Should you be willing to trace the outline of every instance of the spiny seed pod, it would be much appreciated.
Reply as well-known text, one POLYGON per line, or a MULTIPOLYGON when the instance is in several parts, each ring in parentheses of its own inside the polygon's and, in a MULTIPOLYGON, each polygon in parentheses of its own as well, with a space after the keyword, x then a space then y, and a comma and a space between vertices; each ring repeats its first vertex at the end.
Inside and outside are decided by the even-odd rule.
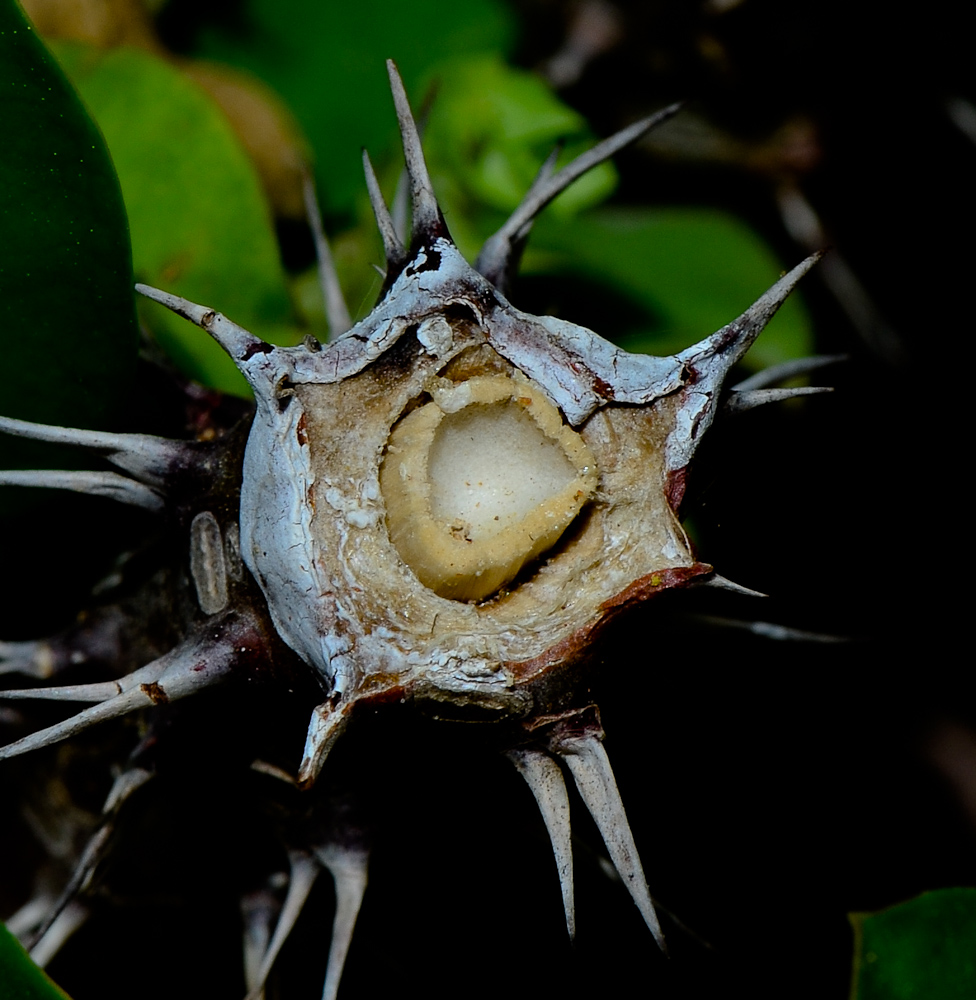
MULTIPOLYGON (((521 312, 505 299, 509 276, 535 216, 576 178, 675 113, 674 106, 633 125, 557 172, 545 167, 519 207, 470 267, 452 241, 431 187, 419 139, 399 76, 388 64, 412 193, 412 233, 401 241, 366 157, 366 178, 388 261, 381 299, 369 316, 326 343, 273 348, 213 310, 142 285, 138 290, 202 327, 225 349, 253 388, 256 405, 251 424, 208 444, 74 430, 0 418, 4 432, 98 451, 124 472, 2 472, 0 483, 77 489, 145 507, 169 519, 183 539, 191 604, 183 609, 183 638, 174 648, 125 675, 90 684, 6 690, 3 698, 92 702, 78 714, 6 745, 0 759, 48 746, 108 719, 169 704, 224 681, 310 686, 320 692, 293 773, 258 763, 293 786, 312 790, 337 739, 361 713, 392 703, 444 720, 492 722, 490 743, 506 752, 533 792, 552 840, 570 936, 575 928, 567 771, 603 836, 611 860, 660 946, 663 937, 585 683, 602 632, 618 614, 667 590, 697 583, 731 586, 696 558, 677 516, 693 452, 716 415, 807 390, 769 390, 764 387, 817 361, 781 367, 723 396, 724 379, 817 256, 800 263, 731 324, 677 355, 662 358, 625 353, 583 326, 521 312)), ((358 829, 324 792, 329 772, 285 824, 292 875, 274 933, 251 954, 249 987, 256 998, 320 868, 335 877, 338 900, 324 996, 334 996, 366 882, 366 851, 358 829)), ((91 874, 119 807, 154 771, 145 740, 120 778, 61 908, 91 874)), ((73 652, 64 639, 0 646, 9 669, 46 677, 73 652)), ((93 619, 92 632, 109 632, 108 617, 93 619)))

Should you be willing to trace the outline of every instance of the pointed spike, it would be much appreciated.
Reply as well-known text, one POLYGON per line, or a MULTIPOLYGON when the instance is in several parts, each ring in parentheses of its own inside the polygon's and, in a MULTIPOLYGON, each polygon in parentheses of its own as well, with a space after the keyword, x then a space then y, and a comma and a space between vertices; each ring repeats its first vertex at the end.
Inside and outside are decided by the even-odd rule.
POLYGON ((360 847, 349 847, 336 844, 329 844, 315 849, 317 860, 331 872, 335 886, 336 906, 322 998, 322 1000, 336 1000, 340 980, 367 885, 368 851, 360 847))
POLYGON ((135 710, 152 704, 151 700, 141 689, 135 689, 93 706, 59 723, 36 732, 15 742, 0 748, 0 761, 57 743, 84 730, 97 723, 121 716, 135 710))
POLYGON ((398 119, 406 164, 410 179, 412 207, 412 241, 429 241, 437 237, 446 237, 448 233, 429 178, 418 130, 411 111, 400 75, 393 60, 386 60, 391 89, 398 119))
POLYGON ((103 822, 90 837, 68 882, 55 903, 37 930, 28 950, 32 950, 45 936, 65 909, 89 884, 97 866, 104 858, 114 827, 111 822, 103 822))
MULTIPOLYGON (((272 934, 272 926, 280 911, 280 905, 270 887, 275 876, 272 876, 267 885, 257 890, 245 893, 240 897, 240 909, 243 922, 243 950, 245 987, 250 994, 257 989, 257 996, 263 1000, 259 979, 262 961, 268 949, 272 934)), ((286 877, 283 871, 280 875, 283 885, 286 877)))
POLYGON ((214 310, 169 293, 141 283, 135 285, 136 292, 166 307, 204 329, 227 353, 239 368, 244 371, 243 364, 256 354, 264 354, 272 352, 274 348, 214 310))
POLYGON ((348 725, 348 714, 340 709, 333 709, 331 701, 326 701, 314 708, 310 720, 302 760, 297 777, 299 787, 307 789, 313 784, 320 773, 333 746, 348 725))
POLYGON ((690 617, 695 621, 713 627, 746 631, 758 636, 775 641, 821 643, 830 644, 855 641, 853 636, 814 632, 794 628, 764 621, 747 621, 718 616, 696 614, 690 617))
POLYGON ((68 903, 51 923, 44 934, 35 942, 30 950, 30 957, 39 968, 45 968, 72 935, 87 921, 91 914, 90 909, 79 900, 75 899, 68 903))
POLYGON ((746 352, 798 282, 823 257, 823 251, 808 257, 779 280, 737 319, 695 345, 670 358, 686 374, 688 381, 679 396, 680 408, 676 422, 665 446, 666 467, 669 472, 685 469, 689 464, 697 446, 715 418, 720 390, 729 370, 746 352))
POLYGON ((162 497, 152 488, 112 472, 89 472, 54 470, 2 470, 0 474, 0 486, 16 486, 70 490, 104 497, 153 511, 161 511, 165 505, 162 497))
POLYGON ((661 949, 666 951, 664 939, 648 888, 634 840, 606 751, 602 743, 595 735, 564 737, 556 748, 566 763, 578 790, 600 831, 614 866, 638 907, 650 931, 661 949))
POLYGON ((3 922, 7 930, 22 942, 33 934, 34 929, 41 925, 56 900, 53 896, 42 890, 33 896, 3 922))
POLYGON ((675 103, 633 124, 609 137, 576 158, 560 170, 543 181, 537 179, 514 212, 499 230, 486 241, 475 263, 475 269, 494 284, 504 280, 510 269, 509 265, 513 247, 526 226, 556 197, 582 175, 639 139, 649 131, 674 116, 682 107, 681 103, 675 103))
POLYGON ((691 585, 719 589, 751 597, 768 598, 768 594, 738 584, 716 573, 712 573, 708 576, 703 576, 691 585))
POLYGON ((384 199, 367 151, 364 149, 362 153, 365 178, 372 208, 383 243, 387 266, 387 273, 397 273, 406 261, 406 251, 399 236, 392 217, 384 199))
POLYGON ((747 351, 802 277, 818 263, 827 251, 820 251, 809 256, 784 275, 751 306, 737 318, 706 339, 676 355, 677 360, 697 365, 707 364, 709 368, 703 379, 710 385, 719 385, 726 373, 747 351))
POLYGON ((733 391, 728 397, 724 405, 724 411, 726 415, 736 415, 765 404, 783 401, 792 398, 834 392, 833 388, 828 386, 814 387, 778 388, 761 389, 742 391, 733 391))
POLYGON ((536 801, 549 834, 559 879, 567 928, 571 940, 575 939, 575 919, 574 888, 569 799, 561 769, 549 755, 540 751, 528 749, 510 750, 506 755, 513 763, 528 785, 536 801))
POLYGON ((320 866, 313 856, 304 851, 293 850, 288 852, 290 871, 290 876, 286 897, 270 943, 264 955, 255 985, 248 994, 246 1000, 258 1000, 262 993, 268 976, 281 948, 293 929, 301 911, 321 870, 320 866))
POLYGON ((20 673, 44 680, 53 674, 55 665, 55 657, 51 648, 46 642, 40 641, 6 642, 0 640, 0 675, 8 673, 20 673))
POLYGON ((313 181, 311 176, 306 170, 303 174, 303 193, 307 217, 315 241, 320 285, 329 326, 330 339, 335 339, 352 326, 349 311, 343 296, 330 246, 323 228, 320 210, 313 181))
POLYGON ((154 773, 142 767, 131 767, 119 775, 115 780, 106 798, 102 811, 106 816, 117 811, 137 789, 141 787, 154 777, 154 773))
POLYGON ((149 485, 162 485, 168 471, 193 445, 147 434, 119 434, 41 424, 0 416, 0 432, 39 441, 89 448, 104 453, 107 459, 149 485))
POLYGON ((77 685, 0 690, 0 699, 11 700, 51 700, 71 702, 104 702, 122 693, 122 689, 117 682, 110 681, 77 685))
POLYGON ((234 665, 239 649, 248 649, 242 643, 251 643, 247 620, 228 613, 222 621, 211 619, 208 626, 189 636, 182 644, 163 656, 119 681, 120 693, 54 725, 0 748, 0 760, 19 755, 60 741, 103 721, 115 718, 139 709, 185 697, 225 678, 234 665))
MULTIPOLYGON (((499 291, 506 295, 518 270, 524 250, 534 223, 534 218, 530 218, 511 238, 508 244, 507 256, 504 263, 505 269, 503 274, 497 274, 492 282, 499 291)), ((555 172, 555 165, 563 147, 560 143, 553 150, 541 166, 529 190, 525 196, 525 200, 533 198, 536 192, 547 184, 555 172)))
POLYGON ((143 685, 148 685, 159 680, 167 665, 167 657, 162 657, 116 680, 79 685, 73 685, 19 689, 0 690, 0 699, 28 699, 88 702, 103 702, 143 685))
POLYGON ((821 355, 792 359, 766 368, 732 386, 732 391, 749 391, 773 386, 777 383, 796 376, 849 360, 849 356, 844 354, 837 355, 821 355))

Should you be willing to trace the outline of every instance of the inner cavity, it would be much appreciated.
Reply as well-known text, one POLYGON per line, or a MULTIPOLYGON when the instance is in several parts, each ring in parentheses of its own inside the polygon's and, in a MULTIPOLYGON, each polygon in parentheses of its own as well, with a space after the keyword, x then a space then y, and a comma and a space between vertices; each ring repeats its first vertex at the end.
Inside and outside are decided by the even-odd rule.
POLYGON ((558 443, 545 435, 527 412, 527 406, 514 399, 492 404, 466 406, 457 412, 445 414, 436 431, 429 455, 428 477, 431 488, 431 516, 458 528, 471 541, 490 537, 507 526, 518 523, 570 484, 579 475, 558 443))

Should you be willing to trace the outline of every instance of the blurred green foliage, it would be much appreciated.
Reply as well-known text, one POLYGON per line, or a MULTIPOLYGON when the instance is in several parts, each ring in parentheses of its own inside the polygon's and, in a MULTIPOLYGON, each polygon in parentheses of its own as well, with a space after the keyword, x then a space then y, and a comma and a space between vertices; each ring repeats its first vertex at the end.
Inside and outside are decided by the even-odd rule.
POLYGON ((0 411, 7 415, 84 427, 107 419, 118 386, 130 376, 135 356, 137 331, 131 291, 132 278, 126 216, 118 183, 102 138, 59 68, 14 3, 0 2, 0 92, 3 96, 4 133, 0 151, 0 324, 6 376, 0 388, 0 411))
POLYGON ((911 900, 875 913, 857 913, 850 916, 855 935, 855 950, 851 1000, 972 1000, 976 995, 976 888, 948 888, 925 893, 911 900))
POLYGON ((67 1000, 67 995, 41 970, 36 966, 27 953, 1 922, 0 924, 0 1000, 67 1000))
MULTIPOLYGON (((163 59, 128 47, 106 51, 61 42, 52 47, 103 132, 119 176, 129 220, 135 279, 202 303, 221 303, 237 322, 274 343, 295 343, 294 319, 271 216, 257 173, 223 114, 206 93, 163 59)), ((145 303, 152 312, 152 329, 167 353, 190 376, 213 387, 242 394, 247 392, 243 377, 216 343, 169 310, 145 303)))
POLYGON ((516 27, 512 10, 497 0, 467 0, 462 4, 446 4, 437 0, 417 0, 408 4, 382 0, 362 0, 353 4, 329 0, 309 4, 307 0, 247 0, 235 22, 201 31, 193 54, 251 71, 281 95, 301 125, 315 154, 316 174, 323 210, 331 214, 347 212, 363 188, 360 151, 364 146, 377 156, 393 146, 395 125, 383 60, 394 57, 409 93, 415 96, 431 65, 448 59, 462 59, 488 53, 509 54, 515 41, 516 27))

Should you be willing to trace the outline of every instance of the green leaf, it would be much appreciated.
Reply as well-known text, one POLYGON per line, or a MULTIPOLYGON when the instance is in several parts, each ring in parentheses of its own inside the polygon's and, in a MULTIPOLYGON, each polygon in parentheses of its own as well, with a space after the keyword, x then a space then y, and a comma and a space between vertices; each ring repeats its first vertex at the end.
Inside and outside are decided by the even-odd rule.
MULTIPOLYGON (((523 269, 525 274, 553 271, 596 279, 630 301, 646 317, 641 326, 615 330, 597 330, 629 349, 662 355, 679 351, 726 324, 747 307, 776 280, 784 268, 760 237, 743 222, 724 212, 701 208, 620 209, 607 207, 567 221, 543 215, 533 231, 523 269)), ((799 297, 791 295, 746 357, 746 363, 757 368, 812 352, 812 327, 799 297)))
MULTIPOLYGON (((101 135, 61 72, 15 3, 5 0, 0 3, 0 92, 4 116, 4 137, 0 147, 0 329, 4 356, 4 376, 0 391, 0 413, 73 427, 105 424, 114 403, 123 396, 136 361, 137 327, 133 305, 132 276, 126 218, 118 183, 101 135)), ((22 463, 28 451, 4 444, 5 460, 22 463)))
MULTIPOLYGON (((166 61, 141 51, 120 48, 108 52, 61 42, 53 48, 104 132, 120 180, 131 227, 136 279, 217 309, 259 336, 277 343, 295 343, 300 337, 296 329, 269 208, 254 168, 225 118, 209 96, 166 61)), ((163 308, 146 303, 145 315, 166 352, 187 374, 212 387, 247 395, 245 382, 227 356, 206 334, 163 308)))
POLYGON ((855 1000, 971 1000, 976 994, 976 888, 949 888, 925 893, 914 899, 875 913, 856 913, 849 916, 855 932, 855 948, 851 998, 855 1000))
POLYGON ((383 61, 395 58, 410 96, 418 103, 417 86, 429 66, 446 58, 510 50, 516 33, 513 13, 497 0, 469 0, 448 5, 439 0, 360 0, 356 3, 332 0, 309 4, 303 0, 247 0, 237 30, 210 28, 198 38, 197 55, 249 69, 276 90, 294 112, 314 150, 321 205, 327 213, 349 212, 363 188, 360 148, 367 147, 377 162, 384 151, 393 148, 395 120, 383 61))
POLYGON ((4 925, 0 923, 0 1000, 68 1000, 67 995, 40 969, 36 966, 27 953, 4 925))

